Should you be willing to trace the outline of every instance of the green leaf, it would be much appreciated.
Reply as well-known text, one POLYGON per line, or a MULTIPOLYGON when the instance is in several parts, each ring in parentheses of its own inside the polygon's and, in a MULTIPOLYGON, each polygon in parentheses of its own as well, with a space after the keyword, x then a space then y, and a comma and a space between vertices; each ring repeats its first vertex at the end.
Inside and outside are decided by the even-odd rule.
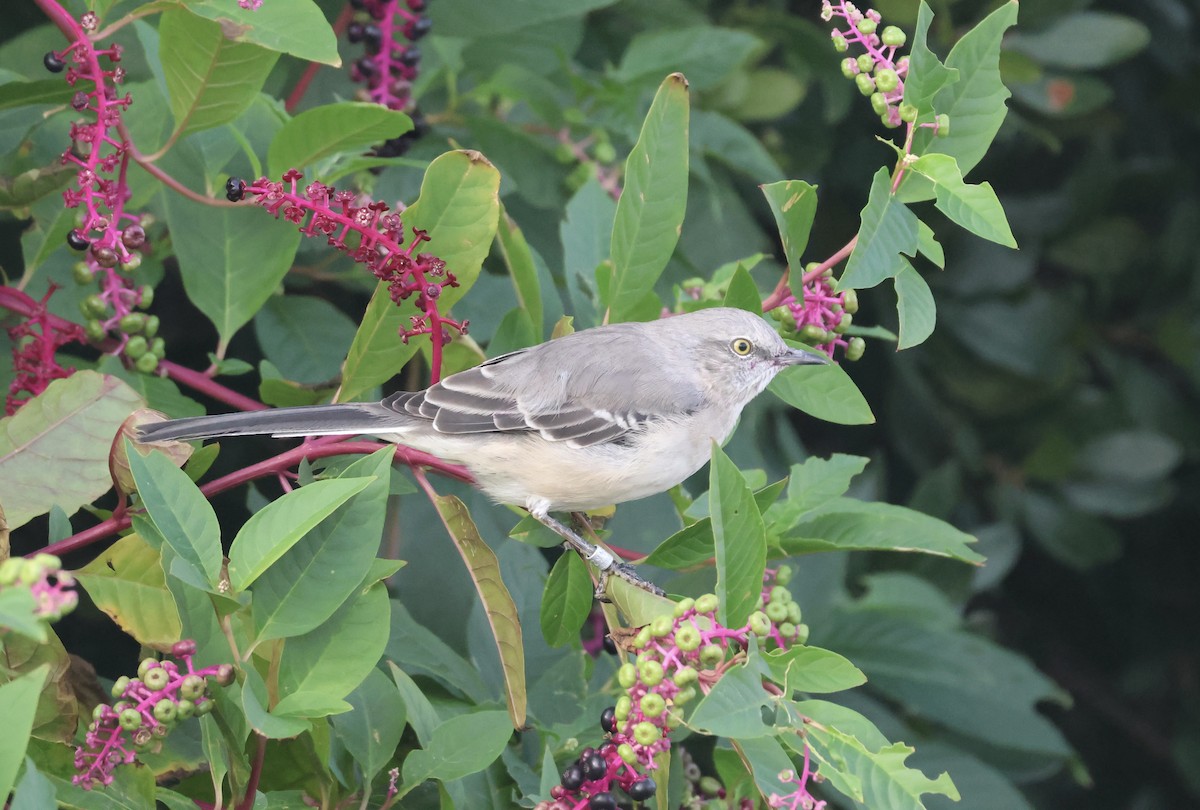
POLYGON ((802 256, 807 245, 817 206, 816 187, 803 181, 787 180, 760 186, 771 208, 782 242, 786 261, 791 272, 800 273, 803 268, 802 256))
POLYGON ((26 757, 24 772, 21 779, 16 786, 9 810, 41 810, 58 806, 56 800, 56 792, 53 784, 37 768, 32 757, 26 757))
POLYGON ((398 600, 391 600, 391 614, 390 633, 384 657, 404 667, 405 671, 429 676, 460 692, 476 703, 485 702, 491 698, 490 691, 475 667, 436 634, 415 620, 404 605, 398 600))
POLYGON ((266 212, 227 207, 217 208, 190 200, 179 194, 167 194, 164 201, 173 247, 179 261, 179 270, 189 298, 215 326, 222 342, 227 343, 238 330, 249 321, 274 292, 291 266, 301 235, 292 223, 272 219, 266 212), (247 262, 247 245, 253 245, 254 261, 247 262))
POLYGON ((899 321, 899 337, 897 351, 910 348, 923 342, 932 334, 936 319, 935 301, 927 283, 911 265, 907 265, 894 279, 899 321))
POLYGON ((0 795, 7 796, 12 788, 18 768, 24 759, 32 728, 39 695, 46 680, 49 668, 42 666, 21 677, 0 685, 0 714, 5 720, 5 733, 0 736, 0 795))
POLYGON ((395 752, 407 722, 407 715, 404 703, 394 685, 381 670, 373 669, 363 683, 347 698, 354 710, 332 718, 334 730, 360 767, 368 785, 389 761, 395 752))
POLYGON ((221 125, 234 120, 246 110, 259 92, 280 54, 252 44, 236 43, 226 38, 221 26, 180 9, 165 11, 161 16, 158 30, 160 37, 159 52, 177 134, 183 135, 221 125))
POLYGON ((252 610, 258 641, 305 634, 322 624, 360 587, 372 566, 383 532, 393 449, 387 446, 368 457, 357 460, 342 472, 343 477, 375 479, 304 536, 262 574, 254 584, 252 610))
POLYGON ((15 415, 0 420, 0 486, 8 529, 16 529, 56 505, 69 515, 109 490, 112 484, 108 467, 108 456, 113 438, 123 421, 143 404, 137 394, 118 379, 87 371, 79 371, 65 379, 53 381, 42 393, 25 403, 15 415))
MULTIPOLYGON (((19 633, 39 643, 45 643, 47 639, 47 625, 37 614, 38 604, 29 588, 8 587, 0 589, 0 627, 19 633)), ((4 517, 0 512, 0 526, 4 517)))
POLYGON ((921 157, 912 164, 912 170, 926 177, 933 182, 936 199, 936 207, 955 223, 984 238, 1012 248, 1017 247, 1001 205, 990 184, 986 182, 974 185, 965 184, 956 160, 948 155, 932 153, 921 157))
POLYGON ((918 221, 918 251, 940 269, 945 269, 945 256, 941 245, 937 241, 931 228, 922 221, 918 221))
POLYGON ((137 534, 129 534, 119 539, 86 566, 74 574, 98 608, 109 616, 124 631, 144 646, 166 651, 182 637, 182 626, 175 600, 167 588, 160 553, 137 534))
POLYGON ((16 209, 26 207, 66 185, 79 170, 72 164, 53 164, 49 166, 38 167, 24 171, 13 177, 0 177, 0 209, 16 209))
POLYGON ((937 92, 947 85, 956 82, 959 78, 956 70, 948 69, 929 48, 927 42, 928 30, 933 18, 933 13, 926 2, 922 0, 919 9, 910 51, 910 60, 909 69, 904 78, 904 102, 918 107, 918 121, 930 120, 933 109, 932 101, 937 92))
POLYGON ((742 739, 773 735, 775 728, 763 721, 763 707, 769 705, 770 697, 763 687, 761 675, 757 668, 747 665, 739 665, 731 668, 723 674, 710 691, 696 706, 687 722, 688 726, 706 734, 742 739))
POLYGON ((613 267, 607 298, 609 323, 625 320, 652 290, 667 264, 677 244, 685 212, 688 183, 688 128, 689 104, 687 79, 675 72, 665 79, 655 96, 637 141, 626 162, 624 189, 617 203, 610 249, 613 267))
POLYGON ((567 204, 564 218, 559 228, 563 252, 563 275, 574 315, 581 329, 599 324, 595 284, 595 270, 608 256, 616 208, 616 203, 592 176, 579 189, 567 204))
POLYGON ((797 554, 837 550, 873 550, 914 551, 952 558, 974 564, 981 564, 985 559, 968 547, 976 539, 942 521, 907 508, 885 503, 859 501, 848 498, 841 498, 828 503, 796 524, 780 542, 786 554, 797 554))
POLYGON ((254 318, 255 335, 266 357, 289 380, 308 384, 326 383, 336 377, 357 329, 357 325, 326 299, 308 296, 283 295, 270 297, 254 318))
POLYGON ((761 314, 762 308, 762 298, 756 285, 748 270, 739 262, 731 279, 722 305, 726 307, 739 308, 757 314, 761 314))
POLYGON ((236 42, 254 43, 270 50, 286 53, 306 61, 318 62, 336 67, 341 65, 337 50, 336 38, 321 9, 311 0, 291 0, 283 4, 266 3, 254 10, 244 9, 232 0, 174 0, 182 7, 199 16, 219 23, 228 38, 236 42))
POLYGON ((507 267, 515 289, 520 308, 528 314, 528 319, 534 330, 534 343, 542 343, 543 309, 541 291, 532 252, 522 231, 506 212, 501 213, 497 234, 502 256, 507 267))
POLYGON ((1151 35, 1145 24, 1131 17, 1108 12, 1084 10, 1061 15, 1045 28, 1032 31, 1018 31, 1006 40, 1006 47, 1030 57, 1043 66, 1080 70, 1093 70, 1114 65, 1131 57, 1144 49, 1151 42, 1151 35))
POLYGON ((778 681, 784 684, 786 696, 798 691, 810 693, 828 693, 841 691, 859 686, 866 682, 866 676, 845 657, 835 652, 817 647, 798 645, 785 650, 769 652, 764 657, 778 681))
POLYGON ((640 626, 651 623, 657 616, 673 614, 675 602, 636 586, 618 577, 611 577, 607 585, 607 595, 624 616, 628 626, 640 626))
POLYGON ((835 423, 852 425, 873 423, 875 418, 866 400, 853 381, 839 364, 831 363, 827 365, 796 366, 779 373, 768 387, 771 392, 787 403, 816 418, 835 423))
POLYGON ((7 81, 0 85, 0 111, 32 105, 56 105, 65 104, 73 98, 76 89, 59 78, 54 78, 34 81, 7 81))
POLYGON ((646 79, 656 81, 663 75, 675 72, 685 75, 696 90, 710 89, 724 79, 764 44, 760 39, 745 31, 709 26, 697 26, 688 28, 653 30, 637 34, 628 45, 612 78, 623 85, 646 79))
POLYGON ((353 496, 367 487, 375 479, 365 478, 342 478, 314 482, 284 495, 252 515, 239 532, 230 546, 228 570, 232 592, 237 595, 247 588, 301 538, 353 496))
POLYGON ((305 171, 324 158, 341 153, 360 151, 386 140, 396 137, 412 129, 412 122, 407 114, 369 102, 343 102, 323 105, 309 109, 287 122, 272 139, 268 152, 268 174, 276 179, 292 168, 305 171))
POLYGON ((434 503, 465 564, 477 590, 494 637, 503 671, 509 711, 513 728, 521 728, 525 723, 527 699, 525 685, 526 676, 522 631, 514 602, 500 575, 499 564, 495 554, 482 539, 464 503, 455 496, 436 496, 434 503))
POLYGON ((210 504, 187 475, 163 454, 155 451, 144 457, 126 440, 129 466, 149 522, 176 555, 169 572, 195 587, 219 591, 222 561, 222 549, 217 518, 210 504))
POLYGON ((583 623, 590 613, 593 599, 593 586, 587 567, 578 554, 568 551, 560 556, 549 574, 541 603, 540 622, 543 635, 547 643, 553 647, 562 646, 578 640, 583 623))
POLYGON ((296 737, 308 730, 312 726, 308 720, 300 718, 275 715, 268 711, 268 690, 263 678, 254 667, 245 667, 243 671, 244 677, 240 695, 245 719, 255 731, 268 739, 288 739, 296 737))
POLYGON ((0 652, 0 684, 9 683, 45 666, 50 668, 40 692, 36 695, 32 726, 32 737, 55 743, 68 744, 73 741, 79 720, 80 706, 72 676, 71 659, 57 635, 50 629, 45 642, 39 642, 24 636, 7 636, 0 652))
MULTIPOLYGON (((943 773, 932 781, 918 770, 906 766, 905 761, 915 750, 900 742, 872 751, 856 738, 835 728, 810 726, 807 731, 810 748, 823 765, 820 772, 825 773, 827 769, 850 774, 861 787, 861 800, 867 807, 886 807, 890 810, 924 810, 922 796, 929 793, 946 796, 957 802, 959 795, 948 773, 943 773)), ((831 783, 837 786, 838 781, 831 779, 831 783)))
MULTIPOLYGON (((401 215, 407 233, 416 228, 427 231, 431 239, 422 249, 443 259, 461 286, 444 290, 439 300, 443 313, 473 285, 496 234, 499 210, 499 172, 479 152, 457 151, 441 155, 430 164, 423 181, 419 199, 401 215)), ((413 355, 424 338, 410 340, 407 346, 401 343, 398 334, 412 312, 411 304, 399 308, 392 302, 386 284, 381 282, 371 298, 343 367, 343 382, 337 398, 341 402, 351 400, 393 376, 413 355)))
POLYGON ((461 778, 481 770, 500 756, 512 734, 513 729, 505 712, 497 710, 486 710, 459 715, 446 720, 433 729, 428 742, 423 748, 409 753, 403 764, 403 786, 401 796, 426 780, 433 779, 445 782, 461 778))
POLYGON ((787 496, 785 500, 770 506, 765 515, 769 527, 776 532, 781 532, 793 527, 801 515, 845 494, 853 478, 862 472, 869 460, 863 457, 835 453, 828 459, 813 457, 800 464, 793 465, 789 473, 787 496))
POLYGON ((856 289, 872 287, 902 271, 907 264, 900 254, 916 256, 918 244, 918 221, 915 215, 892 194, 890 173, 882 166, 874 175, 867 204, 862 211, 858 241, 847 262, 846 268, 838 283, 838 289, 856 289))
POLYGON ((714 442, 710 467, 710 505, 717 574, 716 593, 720 601, 718 618, 726 627, 741 627, 757 607, 762 590, 766 556, 765 526, 752 492, 741 471, 714 442))
POLYGON ((439 724, 438 716, 431 703, 412 678, 389 660, 388 665, 407 712, 408 721, 422 746, 428 747, 433 731, 439 724))
POLYGON ((702 564, 711 559, 714 553, 714 540, 711 519, 705 518, 689 525, 667 538, 649 555, 639 562, 646 564, 676 570, 691 568, 702 564))
POLYGON ((291 700, 297 707, 302 701, 329 705, 344 698, 362 683, 377 665, 386 647, 390 631, 390 607, 386 588, 381 582, 367 583, 354 595, 344 602, 328 620, 312 631, 286 640, 279 663, 279 714, 289 710, 284 701, 291 700))

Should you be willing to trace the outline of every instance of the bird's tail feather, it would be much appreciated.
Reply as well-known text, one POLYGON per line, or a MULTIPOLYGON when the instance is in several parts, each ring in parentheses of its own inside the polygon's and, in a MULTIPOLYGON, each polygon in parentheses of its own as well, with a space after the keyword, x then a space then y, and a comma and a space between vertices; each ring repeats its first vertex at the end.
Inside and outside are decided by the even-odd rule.
POLYGON ((403 432, 405 417, 377 403, 346 403, 336 405, 291 407, 239 413, 182 418, 138 427, 139 441, 150 442, 267 434, 278 437, 293 437, 313 435, 348 435, 403 432))

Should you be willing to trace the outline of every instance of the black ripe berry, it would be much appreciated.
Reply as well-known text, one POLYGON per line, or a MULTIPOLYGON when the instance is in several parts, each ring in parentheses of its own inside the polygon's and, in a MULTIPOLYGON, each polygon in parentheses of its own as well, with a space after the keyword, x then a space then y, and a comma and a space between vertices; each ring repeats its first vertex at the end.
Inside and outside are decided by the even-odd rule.
POLYGON ((46 69, 53 73, 61 73, 65 66, 65 63, 58 55, 51 51, 46 53, 43 58, 43 64, 46 69))
POLYGON ((590 799, 588 805, 589 810, 617 810, 618 805, 614 796, 609 792, 603 792, 593 795, 590 799))
POLYGON ((603 647, 606 652, 612 655, 617 655, 617 647, 615 642, 609 635, 605 635, 603 639, 603 647))
POLYGON ((583 775, 587 780, 592 781, 603 778, 607 772, 607 763, 604 757, 598 753, 594 753, 584 759, 581 765, 583 775))
POLYGON ((347 30, 347 38, 350 43, 358 43, 362 41, 364 32, 364 24, 357 22, 355 22, 348 25, 347 30))
POLYGON ((67 233, 66 241, 71 248, 78 251, 82 251, 88 248, 90 244, 89 240, 81 233, 77 230, 72 230, 67 233))
POLYGON ((244 181, 236 177, 230 177, 225 184, 226 197, 229 201, 234 202, 240 201, 244 198, 246 185, 244 181))
POLYGON ((602 729, 606 732, 611 733, 615 732, 616 728, 615 707, 609 707, 604 709, 601 715, 600 722, 602 729))
POLYGON ((657 788, 655 781, 651 778, 647 777, 632 784, 627 791, 630 797, 636 801, 645 801, 653 797, 657 788))
POLYGON ((409 39, 415 41, 427 35, 432 30, 432 20, 427 17, 421 17, 411 24, 409 39))
POLYGON ((579 789, 584 781, 582 772, 579 766, 575 765, 571 765, 561 774, 561 783, 563 787, 569 791, 575 791, 579 789))

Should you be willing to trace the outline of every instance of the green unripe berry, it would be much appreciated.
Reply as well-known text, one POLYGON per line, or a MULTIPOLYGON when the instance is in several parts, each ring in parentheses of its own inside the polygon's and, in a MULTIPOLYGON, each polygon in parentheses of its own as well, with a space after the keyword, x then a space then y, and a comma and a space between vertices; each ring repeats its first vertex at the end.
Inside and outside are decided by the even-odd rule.
POLYGON ((142 262, 142 258, 139 253, 133 252, 127 261, 120 263, 119 268, 120 271, 127 274, 131 274, 139 268, 142 262))
POLYGON ((698 649, 702 642, 701 633, 694 626, 688 625, 684 625, 675 632, 674 639, 676 646, 681 650, 686 652, 698 649))
POLYGON ((793 568, 789 565, 783 564, 777 568, 775 575, 775 580, 776 584, 786 586, 792 579, 794 572, 793 568))
POLYGON ((865 351, 865 341, 860 337, 853 337, 848 342, 845 352, 846 359, 853 362, 861 359, 865 351))
POLYGON ((888 128, 895 128, 899 127, 901 120, 890 111, 889 112, 880 116, 881 123, 888 128))
POLYGON ((884 28, 880 35, 881 41, 885 46, 896 47, 902 47, 906 41, 906 35, 904 31, 895 26, 889 25, 884 28))
POLYGON ((152 305, 154 298, 154 288, 148 285, 144 285, 140 288, 137 306, 143 309, 147 309, 152 305))
POLYGON ((623 695, 617 701, 614 707, 614 717, 618 722, 622 722, 626 720, 632 707, 632 699, 627 695, 623 695))
POLYGON ((808 324, 801 329, 797 335, 802 342, 813 345, 825 342, 825 330, 815 324, 808 324))
POLYGON ((714 666, 724 660, 725 654, 724 650, 720 645, 710 644, 703 647, 700 652, 700 662, 706 666, 714 666))
POLYGON ((796 331, 796 323, 795 316, 790 307, 782 306, 772 310, 772 315, 780 324, 785 333, 790 333, 796 331))
POLYGON ((810 632, 810 627, 806 624, 803 623, 796 625, 796 636, 795 643, 800 644, 805 644, 809 638, 810 632))
POLYGON ((154 705, 153 714, 160 723, 169 724, 175 721, 177 713, 177 707, 174 701, 169 698, 162 698, 154 705))
POLYGON ((875 92, 875 81, 871 76, 865 73, 860 73, 855 78, 855 82, 861 94, 865 96, 869 96, 875 92))
POLYGON ((119 329, 127 334, 131 334, 139 332, 144 329, 146 322, 146 316, 141 313, 131 313, 122 317, 119 322, 119 329))
POLYGON ((859 20, 856 26, 859 32, 865 35, 869 35, 875 32, 877 27, 876 21, 865 16, 863 19, 859 20))
POLYGON ((622 688, 629 689, 637 682, 637 669, 632 663, 625 663, 618 669, 617 676, 618 683, 622 688))
POLYGON ((81 285, 90 284, 93 280, 93 274, 85 262, 76 262, 72 268, 72 275, 75 282, 81 285))
POLYGON ((659 728, 648 721, 643 721, 638 723, 634 726, 633 733, 634 738, 637 743, 644 746, 649 746, 658 741, 661 735, 659 728))
POLYGON ((845 52, 848 48, 848 43, 842 35, 837 32, 833 32, 831 37, 834 47, 837 52, 845 52))
POLYGON ((857 60, 852 57, 847 57, 842 59, 840 64, 843 75, 848 79, 853 79, 857 74, 859 72, 857 68, 857 60))
POLYGON ((948 115, 943 113, 936 116, 936 124, 935 135, 939 137, 947 137, 950 133, 950 120, 948 115))
POLYGON ((88 319, 85 324, 85 333, 90 340, 97 341, 101 340, 107 335, 102 323, 96 319, 88 319))
POLYGON ((177 716, 179 720, 187 720, 194 716, 196 709, 196 705, 191 700, 181 699, 177 704, 177 716))
POLYGON ((617 156, 615 148, 609 140, 603 140, 598 142, 594 148, 593 152, 595 159, 601 163, 611 163, 615 161, 617 156))
POLYGON ((678 669, 673 676, 672 680, 678 686, 682 687, 695 682, 698 678, 698 671, 693 667, 689 666, 685 666, 678 669))
POLYGON ((779 624, 779 633, 785 638, 792 637, 796 630, 796 626, 790 622, 785 621, 779 624))
POLYGON ((131 702, 127 701, 118 701, 111 707, 114 713, 119 716, 125 710, 133 707, 131 702))
POLYGON ((882 92, 875 92, 870 97, 870 101, 873 111, 878 115, 885 115, 890 104, 882 92))
POLYGON ((157 357, 161 359, 165 354, 165 343, 162 337, 155 337, 150 343, 149 352, 157 357))
POLYGON ((137 673, 139 678, 144 678, 149 671, 159 667, 159 662, 155 659, 151 658, 147 658, 140 661, 137 673))
POLYGON ((554 154, 556 161, 563 164, 569 164, 575 162, 575 156, 570 146, 564 143, 560 143, 555 149, 554 154))
POLYGON ((757 636, 764 636, 768 635, 771 629, 771 622, 767 614, 762 611, 755 611, 749 616, 748 624, 751 631, 757 636))
POLYGON ((649 660, 642 663, 639 667, 639 673, 642 681, 646 686, 651 687, 658 685, 662 680, 664 676, 664 670, 662 664, 657 661, 649 660))
POLYGON ((721 782, 712 776, 703 776, 700 780, 697 786, 700 792, 706 796, 713 797, 718 796, 723 789, 721 782))
POLYGON ((632 746, 626 742, 618 746, 617 751, 618 754, 624 762, 631 765, 637 763, 637 756, 632 746))
POLYGON ((899 107, 899 113, 901 120, 907 123, 915 122, 919 113, 918 109, 915 105, 908 103, 902 103, 899 107))
POLYGON ((639 707, 643 715, 649 718, 657 718, 666 710, 666 703, 662 696, 654 692, 649 692, 642 697, 639 703, 639 707))
POLYGON ((838 334, 843 334, 851 327, 853 320, 853 316, 848 313, 844 313, 834 330, 838 334))
POLYGON ((160 320, 158 316, 154 315, 150 315, 146 319, 143 329, 143 333, 147 338, 152 338, 157 334, 160 324, 160 320))
POLYGON ((793 601, 787 605, 787 621, 788 621, 794 624, 799 624, 801 619, 801 609, 799 603, 793 601))
POLYGON ((842 305, 845 311, 851 314, 855 314, 859 308, 859 302, 856 290, 850 289, 843 294, 842 305))
POLYGON ((870 54, 861 54, 855 61, 859 73, 869 74, 873 72, 876 65, 874 60, 870 54))
POLYGON ((155 371, 159 362, 159 357, 152 353, 147 353, 135 360, 135 366, 138 371, 147 374, 149 374, 155 371))
POLYGON ((122 711, 119 716, 119 723, 122 728, 128 731, 134 731, 141 727, 143 719, 141 714, 136 708, 129 708, 122 711))
POLYGON ((686 613, 694 608, 695 604, 695 599, 687 597, 675 604, 673 614, 675 618, 682 618, 686 613))
POLYGON ((193 701, 204 695, 206 687, 206 681, 202 676, 191 674, 184 678, 180 685, 179 693, 182 698, 193 701))
POLYGON ((790 591, 784 586, 777 584, 771 588, 770 592, 769 601, 773 603, 781 603, 786 605, 792 599, 790 591))
POLYGON ((167 686, 169 679, 169 675, 165 669, 160 667, 149 670, 143 677, 143 681, 148 688, 154 691, 161 690, 167 686))
POLYGON ((787 608, 786 604, 775 602, 771 602, 766 606, 765 613, 769 620, 777 624, 787 619, 787 608))
POLYGON ((673 699, 674 704, 677 706, 682 706, 696 697, 696 692, 695 688, 689 686, 678 691, 673 699))
POLYGON ((647 626, 641 628, 631 644, 636 649, 641 649, 646 647, 649 643, 651 639, 651 635, 650 628, 647 626))
POLYGON ((124 696, 125 692, 131 683, 131 679, 127 676, 120 676, 113 685, 111 692, 113 698, 118 699, 124 696))
POLYGON ((695 608, 697 613, 708 614, 716 611, 719 605, 719 599, 714 593, 707 593, 696 599, 695 608))
POLYGON ((673 617, 664 615, 656 617, 650 625, 650 635, 655 638, 661 638, 671 633, 674 627, 673 617))
POLYGON ((875 77, 876 87, 881 91, 885 93, 891 92, 897 88, 899 84, 899 78, 896 72, 891 69, 885 68, 876 72, 875 77))
POLYGON ((135 361, 147 353, 149 346, 148 341, 142 336, 138 335, 131 338, 127 341, 123 351, 126 356, 135 361))
POLYGON ((85 315, 89 315, 95 317, 101 317, 107 314, 108 305, 100 295, 96 294, 91 294, 81 304, 81 308, 85 315))
POLYGON ((99 721, 104 715, 107 708, 107 704, 102 703, 96 705, 93 710, 92 717, 94 721, 99 721))
POLYGON ((214 707, 214 701, 210 699, 207 699, 202 702, 196 703, 194 713, 198 718, 211 713, 214 707))

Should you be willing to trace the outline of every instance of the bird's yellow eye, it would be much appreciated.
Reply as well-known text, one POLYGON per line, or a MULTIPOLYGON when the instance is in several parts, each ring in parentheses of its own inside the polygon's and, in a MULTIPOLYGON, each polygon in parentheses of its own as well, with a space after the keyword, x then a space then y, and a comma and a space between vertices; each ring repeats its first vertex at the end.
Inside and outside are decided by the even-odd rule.
POLYGON ((753 348, 752 342, 745 338, 736 338, 731 343, 731 349, 737 356, 746 356, 750 354, 753 348))

